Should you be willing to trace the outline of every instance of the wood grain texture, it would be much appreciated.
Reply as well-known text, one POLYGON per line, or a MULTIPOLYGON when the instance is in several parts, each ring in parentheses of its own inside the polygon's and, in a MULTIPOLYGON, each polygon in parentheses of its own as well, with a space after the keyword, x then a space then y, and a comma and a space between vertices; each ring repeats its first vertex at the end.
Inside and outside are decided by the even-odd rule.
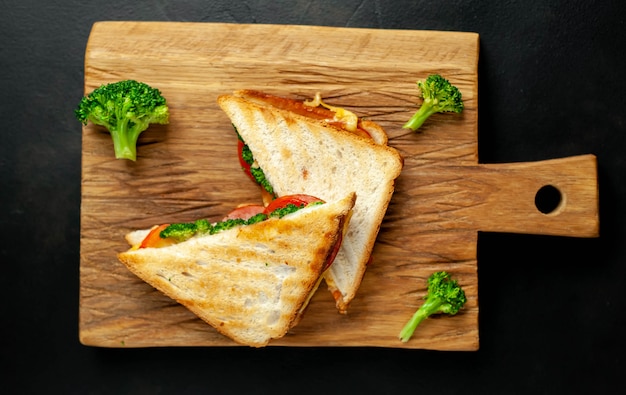
POLYGON ((115 160, 109 133, 88 124, 83 130, 79 340, 85 345, 109 347, 194 346, 234 346, 233 342, 220 335, 194 315, 134 276, 116 258, 116 253, 128 248, 122 236, 128 231, 170 221, 185 221, 205 217, 216 221, 238 203, 260 201, 258 190, 240 170, 236 156, 236 138, 227 118, 216 105, 217 95, 239 89, 258 89, 285 96, 310 99, 318 90, 330 104, 346 107, 381 124, 389 132, 389 144, 399 150, 406 161, 374 251, 374 259, 347 316, 336 313, 331 295, 320 287, 300 324, 286 337, 270 345, 293 346, 362 346, 415 348, 445 350, 475 350, 479 348, 478 321, 477 235, 480 230, 594 237, 598 232, 596 164, 593 155, 531 163, 487 165, 477 163, 477 94, 478 34, 472 33, 359 29, 299 26, 146 22, 101 22, 94 25, 87 46, 85 62, 85 92, 102 84, 132 77, 161 89, 171 108, 171 124, 152 127, 140 136, 137 162, 115 160), (411 342, 401 344, 396 335, 420 303, 426 288, 426 278, 435 270, 449 270, 460 282, 469 297, 465 308, 457 316, 431 319, 421 325, 411 342), (418 107, 415 81, 435 72, 443 74, 461 89, 466 107, 462 114, 434 115, 417 134, 400 128, 418 107), (543 185, 553 185, 563 194, 561 205, 551 214, 541 214, 534 205, 534 195, 543 185))

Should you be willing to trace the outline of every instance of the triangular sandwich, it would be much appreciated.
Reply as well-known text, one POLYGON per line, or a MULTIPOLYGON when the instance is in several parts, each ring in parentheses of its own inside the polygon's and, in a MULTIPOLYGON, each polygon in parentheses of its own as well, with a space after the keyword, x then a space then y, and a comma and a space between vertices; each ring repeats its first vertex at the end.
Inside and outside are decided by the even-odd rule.
MULTIPOLYGON (((257 222, 248 220, 221 231, 213 231, 231 220, 216 223, 182 241, 173 240, 174 233, 192 222, 177 227, 166 224, 149 230, 131 232, 126 238, 133 247, 117 256, 135 275, 186 307, 221 333, 242 344, 257 347, 265 346, 273 339, 280 339, 296 324, 321 280, 324 271, 332 261, 336 246, 340 244, 356 198, 353 192, 323 204, 310 203, 297 211, 276 216, 268 213, 268 217, 257 222), (147 241, 154 239, 170 241, 163 246, 147 241), (167 234, 168 229, 175 229, 167 234)), ((206 228, 207 222, 194 221, 194 229, 206 228)))

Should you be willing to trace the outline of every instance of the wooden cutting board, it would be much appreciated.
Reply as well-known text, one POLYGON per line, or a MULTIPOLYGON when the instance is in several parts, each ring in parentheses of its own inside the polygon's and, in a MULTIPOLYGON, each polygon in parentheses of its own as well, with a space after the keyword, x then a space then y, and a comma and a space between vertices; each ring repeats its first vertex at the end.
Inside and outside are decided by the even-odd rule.
POLYGON ((304 26, 150 22, 99 22, 94 25, 85 52, 85 92, 91 91, 99 85, 124 79, 137 79, 160 89, 171 107, 171 124, 152 127, 140 136, 137 162, 115 160, 110 134, 90 124, 83 131, 80 281, 80 341, 86 345, 110 347, 182 346, 230 346, 235 345, 188 311, 132 275, 116 258, 116 253, 128 248, 123 237, 126 232, 159 223, 207 218, 217 220, 238 203, 259 201, 258 189, 240 170, 236 156, 236 139, 229 121, 216 104, 217 95, 248 87, 297 98, 311 98, 318 90, 330 105, 344 106, 381 124, 389 132, 389 144, 400 151, 406 163, 379 235, 371 265, 347 316, 336 313, 331 295, 322 284, 302 321, 290 334, 270 345, 293 346, 365 346, 457 350, 479 349, 478 313, 477 238, 478 231, 527 233, 587 237, 598 236, 598 193, 595 156, 589 155, 531 163, 479 164, 477 153, 477 72, 479 37, 474 33, 361 29, 304 26), (459 315, 424 321, 410 342, 401 344, 396 335, 422 301, 428 275, 437 270, 449 270, 465 289, 469 300, 459 315), (461 89, 466 107, 463 114, 433 115, 418 134, 400 128, 417 108, 417 81, 432 73, 442 74, 461 89), (534 203, 539 189, 551 184, 561 196, 554 210, 544 215, 534 203))

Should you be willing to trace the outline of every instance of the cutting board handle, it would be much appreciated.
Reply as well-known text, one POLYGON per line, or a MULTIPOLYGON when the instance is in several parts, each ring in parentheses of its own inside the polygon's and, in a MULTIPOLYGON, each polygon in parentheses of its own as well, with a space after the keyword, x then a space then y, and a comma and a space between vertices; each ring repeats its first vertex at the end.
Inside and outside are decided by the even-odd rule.
POLYGON ((597 237, 599 232, 597 165, 596 157, 591 154, 571 157, 533 162, 502 164, 480 164, 475 175, 478 182, 482 183, 481 191, 484 204, 475 207, 480 213, 474 213, 473 217, 478 219, 478 227, 481 231, 535 234, 581 237, 597 237))

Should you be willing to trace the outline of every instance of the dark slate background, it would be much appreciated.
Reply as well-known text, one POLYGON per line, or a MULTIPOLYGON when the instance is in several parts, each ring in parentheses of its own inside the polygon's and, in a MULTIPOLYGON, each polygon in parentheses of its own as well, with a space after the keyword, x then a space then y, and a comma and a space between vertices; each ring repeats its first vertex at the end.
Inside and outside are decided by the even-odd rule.
POLYGON ((626 255, 625 234, 626 165, 623 152, 626 147, 626 79, 625 1, 536 0, 396 1, 369 0, 319 1, 199 1, 58 1, 8 0, 0 1, 0 239, 2 340, 2 386, 11 393, 120 394, 175 394, 220 393, 226 394, 331 393, 525 394, 602 393, 620 385, 626 371, 625 310, 626 255), (480 33, 479 100, 479 153, 481 163, 529 161, 592 153, 598 156, 600 190, 601 238, 583 239, 506 234, 480 234, 479 242, 480 351, 465 353, 357 348, 250 349, 242 348, 103 349, 82 346, 78 340, 79 230, 81 128, 72 113, 82 94, 84 50, 92 24, 100 20, 141 20, 295 24, 400 29, 468 31, 480 33))

